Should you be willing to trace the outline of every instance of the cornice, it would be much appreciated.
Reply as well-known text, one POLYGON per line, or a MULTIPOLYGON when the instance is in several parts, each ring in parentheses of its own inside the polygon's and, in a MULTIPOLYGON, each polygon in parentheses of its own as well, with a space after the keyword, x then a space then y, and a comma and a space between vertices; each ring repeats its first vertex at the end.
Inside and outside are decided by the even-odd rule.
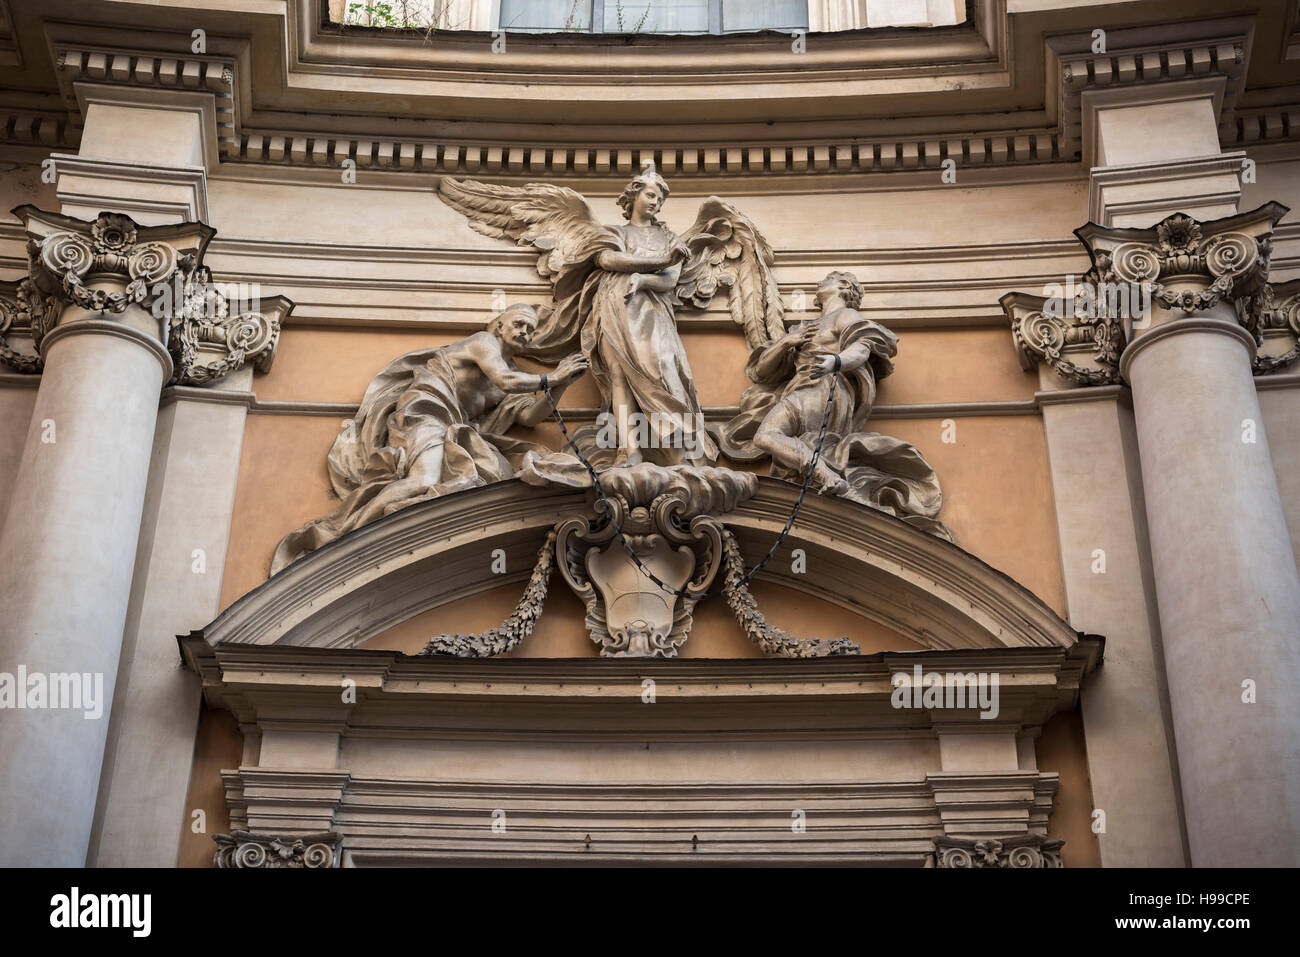
POLYGON ((1094 38, 1090 32, 1055 37, 1047 40, 1048 76, 1056 78, 1055 96, 1059 109, 1062 148, 1068 156, 1085 147, 1088 137, 1084 128, 1085 111, 1082 101, 1087 90, 1112 90, 1140 85, 1149 89, 1193 79, 1223 78, 1224 88, 1220 101, 1221 131, 1231 127, 1231 119, 1250 58, 1254 28, 1254 17, 1238 17, 1106 30, 1104 53, 1093 53, 1094 38))
MULTIPOLYGON (((788 67, 773 58, 789 41, 778 34, 711 37, 508 36, 506 52, 493 54, 490 35, 440 31, 435 38, 321 24, 316 0, 286 0, 279 13, 236 14, 225 0, 200 0, 180 24, 175 11, 160 8, 147 30, 125 28, 126 10, 111 24, 97 24, 81 9, 76 22, 57 18, 71 0, 51 0, 45 28, 53 57, 64 61, 61 81, 138 84, 210 90, 219 100, 217 137, 222 159, 270 167, 336 168, 346 157, 365 170, 498 176, 599 178, 630 173, 651 156, 667 175, 787 177, 937 171, 947 159, 969 171, 1075 161, 1081 142, 1079 98, 1084 90, 1216 76, 1225 82, 1221 130, 1225 146, 1292 136, 1288 108, 1256 105, 1240 118, 1234 113, 1250 59, 1257 14, 1194 20, 1192 9, 1169 3, 1141 14, 1169 22, 1127 27, 1139 12, 1124 5, 1107 11, 1108 53, 1090 53, 1092 12, 1076 9, 1008 14, 1003 0, 973 3, 971 21, 953 28, 872 30, 816 35, 788 67), (207 55, 188 53, 195 18, 212 22, 207 55), (573 102, 583 102, 582 118, 574 120, 573 102)), ((74 140, 78 121, 27 111, 15 123, 13 137, 74 140)))
POLYGON ((953 651, 889 652, 837 658, 795 659, 429 658, 379 650, 217 644, 194 635, 178 639, 182 659, 200 675, 208 704, 230 710, 245 724, 281 732, 320 731, 365 737, 459 740, 580 741, 589 735, 593 720, 600 722, 602 739, 708 740, 721 731, 742 732, 752 740, 932 736, 938 733, 1021 733, 1039 726, 1056 710, 1074 706, 1083 678, 1100 664, 1103 640, 1089 635, 1068 648, 990 648, 953 651), (978 709, 899 708, 894 704, 895 674, 912 675, 918 665, 923 672, 999 674, 999 716, 982 719, 978 709), (639 704, 646 678, 655 681, 657 697, 672 701, 672 708, 609 708, 621 699, 639 704), (346 679, 355 683, 356 702, 340 702, 339 688, 346 679))

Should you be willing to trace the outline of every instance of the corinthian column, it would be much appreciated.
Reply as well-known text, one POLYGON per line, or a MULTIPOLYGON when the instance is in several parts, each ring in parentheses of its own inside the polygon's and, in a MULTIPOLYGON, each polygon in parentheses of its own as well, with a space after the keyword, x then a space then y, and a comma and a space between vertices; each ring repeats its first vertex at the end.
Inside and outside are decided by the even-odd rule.
POLYGON ((103 213, 92 223, 23 206, 13 211, 27 229, 30 275, 19 287, 25 322, 40 354, 26 364, 43 373, 0 544, 0 674, 28 676, 0 721, 0 865, 84 866, 131 588, 161 389, 166 382, 207 382, 251 361, 270 361, 285 301, 270 318, 254 313, 231 316, 224 300, 211 289, 201 258, 214 230, 200 223, 141 228, 127 216, 103 213), (63 700, 56 690, 77 689, 79 700, 63 700), (199 362, 215 352, 223 357, 215 363, 199 362), (43 682, 48 690, 42 701, 35 691, 43 682))
POLYGON ((1192 863, 1196 866, 1300 865, 1300 699, 1293 690, 1300 673, 1300 584, 1252 375, 1265 327, 1270 325, 1273 297, 1266 281, 1272 229, 1286 208, 1273 203, 1251 212, 1203 223, 1178 214, 1149 229, 1110 229, 1090 224, 1076 232, 1091 253, 1099 282, 1147 289, 1153 300, 1149 315, 1130 322, 1118 370, 1131 386, 1152 559, 1192 863))

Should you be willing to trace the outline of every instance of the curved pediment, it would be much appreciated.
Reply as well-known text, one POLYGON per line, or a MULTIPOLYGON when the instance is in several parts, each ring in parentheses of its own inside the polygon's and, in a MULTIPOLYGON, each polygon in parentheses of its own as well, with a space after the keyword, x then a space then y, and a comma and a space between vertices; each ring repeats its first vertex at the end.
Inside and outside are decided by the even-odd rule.
MULTIPOLYGON (((395 513, 356 530, 298 560, 234 603, 200 633, 209 643, 352 648, 414 616, 512 581, 522 584, 548 531, 562 520, 587 513, 588 493, 580 489, 530 486, 516 479, 448 495, 395 513), (491 574, 494 550, 503 550, 508 575, 491 574)), ((962 549, 881 512, 843 499, 808 495, 783 548, 759 577, 851 610, 928 649, 1072 646, 1079 634, 1031 592, 962 549), (791 549, 804 549, 808 572, 792 571, 791 549)), ((761 558, 781 532, 799 494, 796 485, 760 476, 757 494, 720 518, 736 536, 748 567, 761 558)))

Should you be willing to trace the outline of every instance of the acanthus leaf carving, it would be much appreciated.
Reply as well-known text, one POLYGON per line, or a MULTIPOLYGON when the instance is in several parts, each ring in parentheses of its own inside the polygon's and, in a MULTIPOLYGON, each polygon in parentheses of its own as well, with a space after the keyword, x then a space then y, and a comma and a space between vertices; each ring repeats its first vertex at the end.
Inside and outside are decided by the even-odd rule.
POLYGON ((108 319, 122 317, 132 306, 150 314, 159 322, 158 335, 173 356, 173 383, 204 386, 251 362, 261 371, 268 371, 278 342, 281 323, 294 304, 280 296, 256 300, 232 317, 225 295, 201 261, 213 231, 201 224, 187 223, 170 226, 141 226, 122 213, 103 212, 91 222, 22 206, 13 211, 28 223, 28 276, 18 284, 15 297, 0 308, 0 360, 20 372, 40 372, 44 365, 40 354, 43 338, 60 322, 64 308, 73 307, 108 319), (28 355, 9 346, 3 335, 21 326, 29 335, 37 355, 28 355))
POLYGON ((339 867, 341 836, 335 832, 323 832, 294 836, 255 833, 243 830, 236 830, 229 834, 216 834, 213 838, 218 847, 214 854, 214 865, 219 868, 264 869, 280 868, 293 869, 318 869, 339 867))
POLYGON ((1185 214, 1173 214, 1149 229, 1106 229, 1090 223, 1075 232, 1094 260, 1073 302, 1009 293, 1001 301, 1011 323, 1013 341, 1027 370, 1036 362, 1044 362, 1063 377, 1084 385, 1120 384, 1119 359, 1130 338, 1130 321, 1134 331, 1150 323, 1150 306, 1190 316, 1231 304, 1238 323, 1250 333, 1261 348, 1253 367, 1257 374, 1275 371, 1300 357, 1300 331, 1292 330, 1293 346, 1280 352, 1263 352, 1268 331, 1288 329, 1286 316, 1276 312, 1275 297, 1268 280, 1273 244, 1270 228, 1285 209, 1272 203, 1250 213, 1202 223, 1185 214), (1089 340, 1094 347, 1093 363, 1079 362, 1077 346, 1089 340))
POLYGON ((1037 833, 996 838, 960 838, 945 835, 935 839, 934 863, 936 867, 964 869, 1030 869, 1063 867, 1061 852, 1064 840, 1050 840, 1037 833))

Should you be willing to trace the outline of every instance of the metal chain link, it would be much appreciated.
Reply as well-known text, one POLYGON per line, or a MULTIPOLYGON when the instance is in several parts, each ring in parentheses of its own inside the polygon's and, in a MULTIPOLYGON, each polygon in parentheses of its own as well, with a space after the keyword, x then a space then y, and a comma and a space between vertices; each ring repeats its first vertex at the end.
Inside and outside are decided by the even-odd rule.
POLYGON ((568 446, 582 463, 590 475, 595 489, 610 519, 612 527, 624 549, 639 569, 661 589, 682 598, 702 600, 722 596, 733 590, 743 588, 770 562, 790 533, 814 474, 827 432, 832 405, 837 389, 835 374, 840 368, 839 356, 836 356, 835 370, 831 373, 830 384, 818 440, 796 501, 782 531, 763 559, 743 576, 738 583, 715 592, 691 593, 666 583, 651 572, 637 555, 619 527, 613 521, 614 510, 600 482, 597 471, 579 449, 570 434, 553 396, 547 376, 541 376, 541 388, 550 403, 557 422, 568 446))

